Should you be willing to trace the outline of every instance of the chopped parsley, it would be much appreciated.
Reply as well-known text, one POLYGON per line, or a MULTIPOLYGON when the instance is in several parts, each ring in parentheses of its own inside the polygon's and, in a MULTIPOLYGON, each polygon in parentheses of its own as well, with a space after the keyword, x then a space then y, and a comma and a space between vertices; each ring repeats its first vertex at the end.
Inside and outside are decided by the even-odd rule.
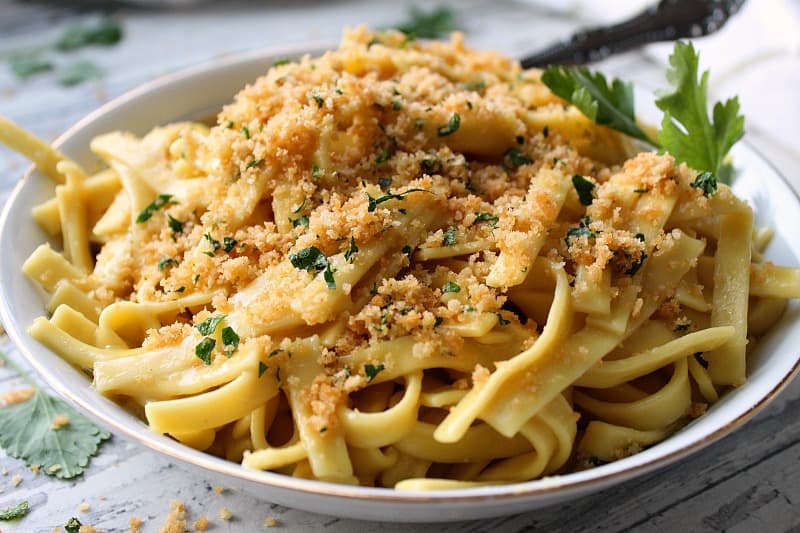
POLYGON ((356 244, 353 236, 351 235, 350 241, 349 245, 347 249, 344 253, 345 260, 349 263, 353 263, 354 259, 354 255, 360 251, 356 244))
POLYGON ((49 71, 53 69, 53 63, 47 60, 40 58, 36 53, 26 53, 12 56, 9 60, 9 65, 13 73, 21 79, 27 78, 41 72, 49 71))
POLYGON ((296 219, 289 219, 291 222, 293 227, 304 226, 304 227, 308 227, 309 223, 309 217, 304 215, 296 219))
POLYGON ((637 188, 633 190, 634 193, 638 193, 641 194, 649 192, 650 189, 648 188, 637 188))
POLYGON ((405 245, 401 250, 401 252, 409 257, 410 257, 413 251, 413 248, 409 245, 405 245))
POLYGON ((317 164, 312 164, 312 178, 315 179, 320 179, 323 175, 323 174, 320 168, 317 164))
POLYGON ((91 45, 99 45, 108 46, 116 44, 122 39, 123 33, 122 29, 118 21, 113 18, 104 18, 94 27, 83 26, 79 24, 70 26, 66 29, 60 39, 55 43, 55 47, 59 50, 64 51, 69 51, 91 45))
POLYGON ((170 257, 166 257, 161 259, 158 263, 158 270, 162 271, 171 266, 178 266, 178 261, 170 257))
POLYGON ((199 323, 195 326, 200 333, 205 336, 213 334, 216 330, 218 326, 224 319, 226 315, 214 315, 210 317, 199 323))
POLYGON ((240 340, 240 338, 236 332, 229 326, 227 326, 222 329, 221 334, 221 340, 224 347, 225 352, 230 356, 238 347, 240 340))
POLYGON ((181 221, 168 214, 168 224, 173 233, 177 234, 178 233, 182 233, 185 221, 181 221))
POLYGON ((384 202, 395 199, 402 200, 409 194, 413 192, 428 192, 424 189, 416 188, 411 188, 399 193, 393 193, 389 192, 386 194, 377 198, 373 197, 368 193, 366 193, 368 200, 368 212, 374 212, 378 205, 384 202))
POLYGON ((472 225, 484 222, 489 222, 495 228, 499 220, 499 217, 491 213, 487 212, 476 212, 475 214, 476 218, 472 225))
POLYGON ((442 244, 444 246, 450 246, 455 245, 457 240, 456 237, 456 229, 454 226, 450 226, 445 232, 443 237, 442 244))
POLYGON ((26 515, 29 511, 29 505, 27 501, 22 501, 22 502, 8 507, 0 508, 0 521, 7 521, 16 520, 26 515))
POLYGON ((279 348, 273 350, 269 353, 268 357, 271 358, 279 354, 285 350, 283 350, 279 348))
POLYGON ((254 157, 254 159, 248 162, 245 168, 250 169, 255 167, 262 163, 264 160, 263 158, 255 159, 254 157))
POLYGON ((444 284, 442 291, 444 293, 457 293, 461 291, 461 287, 453 281, 449 281, 444 284))
POLYGON ((289 64, 291 60, 287 58, 282 58, 284 59, 280 59, 273 62, 273 67, 277 67, 289 64))
POLYGON ((718 191, 718 184, 716 176, 710 172, 703 172, 697 176, 695 180, 691 185, 692 187, 702 189, 704 196, 712 196, 718 191))
POLYGON ((446 136, 456 132, 460 128, 461 116, 457 113, 453 113, 450 118, 447 124, 439 127, 437 131, 440 137, 446 136))
POLYGON ((625 275, 633 276, 639 271, 643 264, 648 255, 643 251, 640 258, 632 263, 630 267, 625 271, 625 275))
POLYGON ((365 364, 364 370, 369 382, 371 382, 379 373, 385 369, 384 363, 380 363, 377 365, 369 364, 365 364))
POLYGON ((691 327, 691 322, 682 322, 684 323, 679 323, 674 326, 673 331, 677 332, 688 331, 691 327))
POLYGON ((251 136, 250 137, 250 132, 248 127, 243 125, 240 131, 244 134, 245 138, 249 140, 251 136))
POLYGON ((170 204, 175 203, 171 200, 173 196, 170 194, 160 194, 156 199, 139 213, 136 219, 136 223, 143 223, 150 219, 156 211, 170 204))
POLYGON ((452 9, 444 6, 437 7, 428 12, 424 11, 413 5, 410 9, 407 21, 396 26, 396 29, 408 35, 411 40, 418 37, 422 38, 435 39, 444 36, 452 30, 457 29, 455 25, 455 14, 452 9))
POLYGON ((212 248, 211 252, 206 252, 207 255, 212 256, 221 249, 222 245, 218 240, 212 237, 210 233, 206 232, 203 237, 211 244, 212 248))
POLYGON ((335 271, 330 263, 328 263, 325 269, 323 274, 323 278, 326 284, 327 288, 332 290, 336 289, 336 283, 333 275, 335 271))
POLYGON ((501 313, 497 312, 496 315, 498 319, 498 324, 501 326, 505 326, 509 324, 510 324, 510 320, 504 318, 501 313))
POLYGON ((590 239, 595 237, 594 233, 588 226, 589 222, 588 217, 581 220, 579 226, 570 228, 566 231, 565 242, 568 248, 571 244, 571 239, 580 237, 585 236, 590 239))
POLYGON ((226 235, 223 239, 223 250, 226 252, 230 252, 236 246, 237 242, 234 238, 227 236, 226 235))
POLYGON ((463 84, 464 89, 470 91, 476 92, 481 94, 485 91, 486 87, 486 82, 482 80, 476 80, 474 81, 470 81, 463 84))
POLYGON ((328 262, 327 258, 321 250, 313 245, 289 255, 289 259, 291 263, 295 268, 308 271, 309 272, 320 272, 328 266, 328 262))
POLYGON ((316 103, 318 108, 322 108, 325 102, 324 98, 321 96, 316 94, 312 94, 312 98, 316 103))
POLYGON ((296 209, 293 210, 292 213, 296 214, 301 212, 305 205, 307 201, 307 197, 304 197, 303 199, 296 209))
POLYGON ((68 533, 79 533, 82 524, 77 517, 71 517, 64 526, 65 531, 68 533))
POLYGON ((592 204, 594 197, 595 184, 580 175, 576 174, 572 176, 572 184, 575 189, 581 204, 585 206, 588 206, 592 204))
POLYGON ((211 364, 211 355, 214 348, 216 344, 216 340, 210 337, 205 337, 196 345, 195 352, 196 356, 207 366, 211 364))
POLYGON ((443 167, 441 159, 437 155, 432 157, 427 157, 420 161, 420 167, 423 172, 430 175, 438 174, 442 172, 443 167))
POLYGON ((522 152, 515 148, 511 148, 505 152, 503 159, 503 166, 508 169, 515 168, 526 164, 530 164, 534 161, 522 152))
POLYGON ((260 378, 268 368, 268 367, 264 362, 260 361, 259 360, 258 369, 258 377, 260 378))
POLYGON ((391 151, 386 147, 380 149, 376 156, 375 160, 376 164, 381 164, 386 162, 390 160, 392 156, 391 151))

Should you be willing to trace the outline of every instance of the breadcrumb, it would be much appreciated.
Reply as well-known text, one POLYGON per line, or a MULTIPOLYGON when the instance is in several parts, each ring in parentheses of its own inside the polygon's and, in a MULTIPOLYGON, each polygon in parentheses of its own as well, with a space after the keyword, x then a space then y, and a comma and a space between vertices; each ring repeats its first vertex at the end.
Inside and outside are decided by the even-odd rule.
POLYGON ((164 523, 159 530, 159 533, 185 533, 187 527, 187 523, 185 519, 186 511, 184 504, 178 500, 174 500, 170 502, 170 511, 166 518, 164 523))
POLYGON ((222 507, 218 512, 218 516, 221 520, 228 521, 232 520, 233 516, 232 512, 227 508, 226 507, 222 507))
POLYGON ((14 487, 18 487, 22 482, 23 481, 23 477, 21 475, 17 474, 13 476, 12 477, 11 482, 14 487))
POLYGON ((193 524, 194 529, 197 531, 204 531, 208 528, 209 522, 208 518, 204 515, 198 518, 193 524))
POLYGON ((144 521, 136 517, 132 517, 129 521, 129 529, 130 533, 141 533, 141 526, 144 521))
POLYGON ((264 527, 271 528, 276 526, 277 524, 277 520, 271 514, 264 519, 263 523, 264 527))

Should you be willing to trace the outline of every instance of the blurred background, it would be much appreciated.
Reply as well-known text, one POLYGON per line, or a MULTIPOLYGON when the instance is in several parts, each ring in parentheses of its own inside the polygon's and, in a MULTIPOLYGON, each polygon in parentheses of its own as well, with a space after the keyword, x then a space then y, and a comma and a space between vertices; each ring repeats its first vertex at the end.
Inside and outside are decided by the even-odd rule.
MULTIPOLYGON (((99 105, 146 81, 172 71, 240 51, 311 41, 337 42, 343 27, 365 24, 375 28, 415 26, 444 37, 452 30, 464 31, 469 45, 498 50, 518 58, 568 36, 577 29, 620 21, 656 3, 651 0, 490 0, 442 0, 437 2, 385 0, 296 0, 288 1, 132 0, 122 2, 1 0, 0 5, 0 113, 50 140, 99 105)), ((796 96, 800 81, 800 0, 748 0, 736 16, 716 34, 695 41, 701 51, 702 68, 711 68, 710 97, 718 100, 738 93, 747 121, 748 138, 787 175, 800 172, 800 102, 796 96)), ((671 44, 658 44, 611 58, 594 66, 652 89, 665 87, 664 71, 671 44)), ((0 193, 6 193, 28 165, 23 160, 0 147, 0 193)))

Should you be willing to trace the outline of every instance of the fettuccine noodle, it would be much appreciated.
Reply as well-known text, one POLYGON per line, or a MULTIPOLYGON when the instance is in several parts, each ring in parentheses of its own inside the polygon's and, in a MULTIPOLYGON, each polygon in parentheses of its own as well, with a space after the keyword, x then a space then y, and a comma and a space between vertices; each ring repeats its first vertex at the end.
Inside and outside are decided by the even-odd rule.
POLYGON ((753 211, 723 184, 711 196, 693 185, 698 173, 665 154, 640 152, 624 136, 591 122, 508 57, 467 49, 457 33, 449 43, 410 43, 402 33, 347 32, 339 50, 274 66, 221 111, 214 127, 186 122, 157 127, 142 138, 120 131, 95 137, 90 147, 107 165, 93 175, 4 120, 0 139, 10 139, 56 182, 54 197, 32 209, 36 221, 63 249, 40 245, 23 266, 26 275, 49 292, 48 313, 31 324, 30 334, 74 365, 91 373, 97 390, 139 413, 154 431, 252 468, 332 482, 412 490, 467 487, 529 480, 613 461, 663 440, 746 378, 746 352, 782 313, 786 298, 800 296, 800 271, 758 262, 770 234, 753 226, 753 211))

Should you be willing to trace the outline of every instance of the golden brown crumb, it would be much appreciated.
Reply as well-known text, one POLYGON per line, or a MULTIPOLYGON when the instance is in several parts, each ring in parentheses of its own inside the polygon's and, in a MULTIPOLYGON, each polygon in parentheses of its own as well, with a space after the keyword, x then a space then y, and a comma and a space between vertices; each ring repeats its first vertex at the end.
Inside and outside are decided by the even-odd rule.
POLYGON ((78 511, 82 513, 86 513, 90 510, 90 506, 88 503, 84 502, 78 506, 78 511))
POLYGON ((226 507, 222 507, 219 511, 218 516, 221 520, 228 521, 232 520, 233 516, 232 512, 226 507))
POLYGON ((15 389, 7 392, 0 395, 0 406, 7 406, 24 402, 31 398, 35 392, 33 388, 25 387, 26 388, 15 389))
POLYGON ((93 526, 88 524, 83 524, 85 525, 81 525, 79 529, 79 533, 102 533, 101 531, 97 529, 93 526))
POLYGON ((107 497, 103 495, 102 495, 98 497, 98 499, 103 501, 107 499, 107 497))
POLYGON ((224 487, 220 485, 217 485, 213 487, 213 491, 217 494, 222 494, 225 490, 225 488, 224 487))
POLYGON ((30 469, 34 475, 38 476, 41 470, 40 466, 36 464, 32 464, 30 467, 30 469))
POLYGON ((132 517, 129 521, 129 527, 130 533, 141 533, 141 526, 143 522, 142 520, 136 517, 132 517))
POLYGON ((271 514, 264 519, 263 524, 266 527, 271 528, 276 526, 277 524, 277 520, 271 514))
POLYGON ((159 530, 159 533, 185 533, 187 527, 187 523, 185 519, 186 510, 183 502, 176 500, 170 501, 170 511, 166 518, 164 523, 159 530))
POLYGON ((699 417, 703 415, 707 410, 709 404, 702 402, 692 402, 689 409, 689 416, 694 419, 699 417))
POLYGON ((22 476, 17 474, 17 475, 12 476, 11 482, 14 487, 18 487, 22 482, 23 481, 23 477, 22 476))
POLYGON ((209 523, 208 519, 205 515, 201 515, 193 524, 193 526, 196 531, 205 531, 208 527, 209 523))
POLYGON ((54 474, 60 470, 61 470, 62 466, 62 465, 57 463, 52 465, 47 469, 48 474, 54 474))

